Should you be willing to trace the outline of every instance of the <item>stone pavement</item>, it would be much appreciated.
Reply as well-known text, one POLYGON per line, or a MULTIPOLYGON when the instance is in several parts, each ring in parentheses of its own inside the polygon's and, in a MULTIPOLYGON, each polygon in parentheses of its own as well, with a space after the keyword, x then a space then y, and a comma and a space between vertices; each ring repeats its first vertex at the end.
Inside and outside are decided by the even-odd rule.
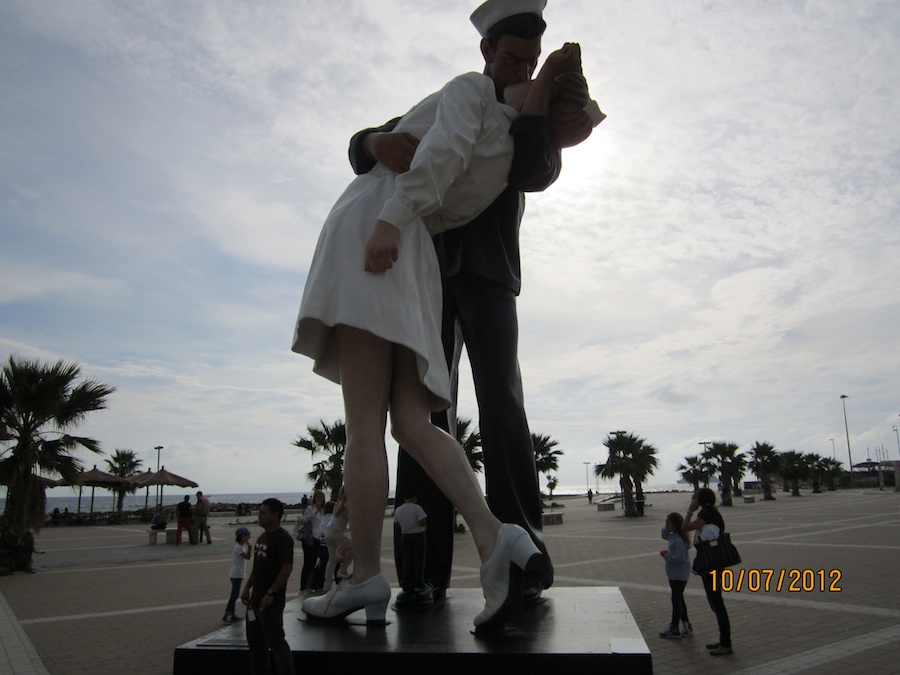
MULTIPOLYGON (((776 502, 738 503, 722 513, 744 560, 727 582, 743 586, 726 594, 736 653, 716 659, 707 655, 703 643, 717 641, 716 624, 698 579, 690 580, 685 596, 696 636, 686 640, 662 640, 656 634, 667 625, 670 610, 669 589, 659 551, 665 545, 659 534, 667 512, 686 510, 688 494, 649 494, 646 519, 624 519, 619 512, 599 512, 583 498, 563 500, 564 524, 545 529, 559 586, 619 586, 652 652, 655 673, 784 673, 900 672, 900 492, 848 490, 793 498, 779 491, 776 502), (785 573, 780 592, 775 588, 782 569, 785 573), (768 592, 763 583, 772 569, 768 592)), ((146 546, 145 526, 67 527, 45 529, 38 540, 37 573, 0 577, 0 673, 48 673, 55 675, 128 671, 135 675, 171 673, 174 647, 218 629, 230 585, 227 579, 235 517, 212 519, 214 545, 146 546)), ((469 536, 458 536, 453 585, 460 587, 478 586, 478 560, 469 536)), ((384 567, 395 586, 390 545, 391 522, 385 519, 384 567)))

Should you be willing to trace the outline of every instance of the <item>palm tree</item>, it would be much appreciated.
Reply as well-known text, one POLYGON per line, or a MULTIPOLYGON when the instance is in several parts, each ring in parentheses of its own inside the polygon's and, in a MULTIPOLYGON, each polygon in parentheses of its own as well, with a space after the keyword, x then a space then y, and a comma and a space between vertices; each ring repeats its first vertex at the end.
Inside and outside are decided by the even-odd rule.
POLYGON ((692 485, 694 494, 699 490, 701 481, 707 487, 711 471, 709 465, 699 454, 694 456, 685 457, 685 463, 678 465, 677 470, 680 472, 683 479, 692 485))
POLYGON ((549 493, 549 497, 552 501, 554 491, 557 487, 558 483, 557 477, 552 475, 548 475, 547 480, 547 488, 549 493))
POLYGON ((717 471, 717 465, 707 457, 705 453, 700 454, 701 465, 704 473, 704 487, 709 487, 710 481, 717 471))
POLYGON ((42 474, 58 475, 67 480, 74 480, 83 464, 71 454, 80 447, 96 453, 101 451, 97 440, 71 435, 66 432, 84 421, 88 413, 106 408, 106 398, 114 392, 114 388, 91 380, 75 383, 81 375, 78 365, 60 360, 50 365, 36 360, 23 360, 11 356, 0 372, 0 425, 6 428, 5 435, 12 444, 0 454, 0 482, 8 485, 5 514, 10 528, 20 544, 28 531, 39 532, 44 521, 46 497, 40 478, 42 474))
POLYGON ((812 493, 819 494, 822 492, 820 488, 820 482, 827 472, 827 468, 824 462, 824 458, 820 455, 816 453, 805 453, 804 458, 807 464, 809 471, 809 476, 812 482, 812 493))
MULTIPOLYGON (((730 474, 732 481, 733 492, 736 497, 742 497, 742 492, 741 481, 747 469, 748 463, 747 456, 743 453, 736 453, 730 467, 730 474)), ((735 451, 739 447, 735 444, 735 451)))
POLYGON ((558 459, 564 454, 563 451, 553 449, 558 445, 558 441, 552 439, 547 435, 538 435, 532 432, 531 435, 535 457, 535 464, 538 474, 545 474, 549 475, 551 471, 558 471, 558 459))
POLYGON ((296 446, 309 451, 314 459, 319 455, 326 455, 325 460, 313 463, 313 470, 307 474, 307 478, 314 483, 314 489, 325 489, 335 498, 343 482, 343 464, 346 445, 346 431, 344 422, 340 419, 329 425, 320 419, 320 427, 307 426, 308 437, 300 436, 291 443, 296 446))
POLYGON ((721 506, 733 506, 732 486, 735 479, 739 479, 743 472, 740 466, 737 453, 739 447, 736 443, 714 442, 703 452, 704 458, 710 461, 716 468, 719 474, 719 486, 721 494, 721 506))
POLYGON ((639 446, 635 448, 632 459, 632 477, 634 481, 636 490, 636 500, 644 501, 643 484, 649 476, 653 474, 659 463, 656 457, 657 449, 650 444, 642 440, 639 446))
POLYGON ((837 489, 837 481, 843 473, 842 463, 835 459, 827 457, 823 459, 824 472, 824 476, 828 482, 828 488, 831 492, 837 489))
POLYGON ((456 439, 462 448, 469 462, 473 472, 478 473, 482 471, 484 458, 479 431, 476 429, 470 432, 468 431, 472 425, 472 420, 468 418, 463 418, 457 417, 456 432, 456 439))
POLYGON ((796 451, 792 450, 781 453, 781 467, 780 472, 786 483, 790 483, 792 496, 800 497, 799 485, 799 481, 806 478, 809 472, 809 467, 803 455, 796 451))
POLYGON ((633 479, 635 454, 644 443, 643 439, 630 433, 612 433, 605 440, 603 444, 609 450, 609 456, 606 464, 599 464, 595 466, 595 475, 605 479, 613 479, 618 477, 623 500, 623 511, 625 516, 637 516, 634 494, 634 484, 633 479))
POLYGON ((772 493, 772 477, 778 473, 781 458, 780 454, 775 451, 774 447, 766 441, 762 442, 757 442, 750 448, 751 458, 748 464, 749 468, 756 474, 763 487, 764 500, 776 500, 772 493))
MULTIPOLYGON (((116 449, 110 459, 105 460, 110 473, 113 475, 126 478, 132 476, 140 471, 142 460, 136 458, 134 451, 116 449)), ((115 487, 117 499, 117 512, 121 514, 123 507, 124 498, 126 493, 131 494, 136 493, 137 487, 133 484, 123 484, 115 487)))

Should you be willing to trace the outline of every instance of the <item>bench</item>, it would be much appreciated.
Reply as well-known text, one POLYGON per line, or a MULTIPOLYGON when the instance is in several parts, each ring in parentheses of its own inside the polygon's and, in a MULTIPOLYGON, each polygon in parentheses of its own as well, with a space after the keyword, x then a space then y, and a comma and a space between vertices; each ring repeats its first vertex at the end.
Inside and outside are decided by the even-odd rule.
POLYGON ((548 513, 542 513, 542 526, 559 525, 563 525, 563 513, 559 512, 552 512, 548 513))
POLYGON ((755 503, 755 497, 753 496, 747 496, 743 497, 744 504, 750 504, 755 503))
POLYGON ((597 508, 598 512, 609 511, 615 511, 615 504, 611 502, 606 502, 604 503, 598 503, 597 508))
POLYGON ((166 539, 165 544, 175 544, 176 542, 177 529, 166 529, 164 530, 150 529, 147 530, 148 536, 148 545, 157 545, 157 539, 160 534, 165 534, 166 539))

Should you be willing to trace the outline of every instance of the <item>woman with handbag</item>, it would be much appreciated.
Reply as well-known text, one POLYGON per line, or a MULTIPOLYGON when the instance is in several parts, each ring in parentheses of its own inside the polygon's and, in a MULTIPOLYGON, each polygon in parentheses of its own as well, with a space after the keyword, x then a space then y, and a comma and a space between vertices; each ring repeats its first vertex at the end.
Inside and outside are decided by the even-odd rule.
MULTIPOLYGON (((687 510, 683 527, 684 532, 696 531, 694 543, 698 551, 698 558, 701 554, 699 542, 707 542, 716 541, 725 530, 724 520, 715 506, 716 498, 715 492, 709 488, 701 488, 687 510), (693 515, 697 512, 696 519, 693 515)), ((706 645, 711 656, 720 656, 732 654, 731 629, 728 614, 724 603, 721 585, 714 585, 713 570, 707 569, 698 571, 695 559, 694 571, 701 576, 709 604, 716 616, 719 629, 719 642, 706 645)))

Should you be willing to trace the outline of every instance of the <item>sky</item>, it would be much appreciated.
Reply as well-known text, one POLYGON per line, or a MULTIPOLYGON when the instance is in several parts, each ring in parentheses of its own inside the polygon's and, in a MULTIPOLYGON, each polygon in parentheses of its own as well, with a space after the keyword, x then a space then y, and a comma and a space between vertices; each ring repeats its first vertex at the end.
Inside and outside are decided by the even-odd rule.
MULTIPOLYGON (((615 429, 635 433, 657 448, 661 465, 650 483, 674 483, 684 457, 699 454, 702 441, 734 441, 746 452, 756 441, 848 461, 842 394, 854 463, 881 453, 898 460, 900 412, 900 89, 900 3, 881 1, 549 0, 544 54, 568 41, 580 41, 590 91, 608 117, 580 147, 564 150, 562 177, 545 192, 529 195, 521 232, 523 287, 519 302, 519 355, 531 430, 558 440, 560 486, 596 486, 589 467, 607 460, 603 440, 615 429)), ((343 418, 339 386, 312 374, 310 360, 290 352, 293 327, 315 242, 326 214, 352 177, 345 149, 352 133, 396 116, 461 72, 483 70, 478 35, 467 19, 475 0, 202 1, 6 0, 0 5, 0 356, 75 361, 86 376, 115 387, 106 410, 90 414, 78 432, 99 440, 105 452, 128 448, 155 469, 158 445, 165 468, 196 480, 206 493, 305 491, 310 455, 291 444, 308 426, 343 418)), ((478 418, 471 381, 464 380, 459 414, 478 418)), ((83 450, 78 455, 89 468, 104 459, 83 450)))

